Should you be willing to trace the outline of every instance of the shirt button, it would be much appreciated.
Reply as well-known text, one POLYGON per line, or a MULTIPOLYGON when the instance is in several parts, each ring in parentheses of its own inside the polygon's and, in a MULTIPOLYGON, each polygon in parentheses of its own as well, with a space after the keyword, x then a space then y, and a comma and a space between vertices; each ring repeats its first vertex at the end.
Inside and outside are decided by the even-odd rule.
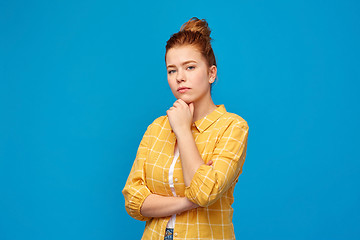
POLYGON ((180 160, 177 160, 177 162, 180 162, 180 160))
POLYGON ((175 178, 175 182, 178 182, 178 180, 179 179, 175 178))
POLYGON ((177 235, 177 233, 174 233, 175 238, 177 235))

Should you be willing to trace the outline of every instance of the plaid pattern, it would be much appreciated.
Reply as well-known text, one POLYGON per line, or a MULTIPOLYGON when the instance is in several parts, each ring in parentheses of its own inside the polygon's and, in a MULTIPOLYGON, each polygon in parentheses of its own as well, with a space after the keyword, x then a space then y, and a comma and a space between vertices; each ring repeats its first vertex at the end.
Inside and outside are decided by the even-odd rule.
MULTIPOLYGON (((235 239, 232 221, 233 210, 231 206, 234 200, 233 195, 234 188, 240 174, 245 160, 248 132, 247 122, 238 115, 227 112, 224 105, 220 105, 210 114, 194 123, 192 127, 193 135, 200 154, 204 162, 213 161, 213 166, 202 165, 195 174, 189 186, 185 187, 180 159, 176 162, 174 172, 174 185, 177 196, 186 197, 201 206, 192 210, 177 214, 174 232, 174 239, 235 239)), ((171 217, 157 218, 147 218, 140 214, 141 205, 147 196, 153 193, 165 196, 173 196, 168 181, 169 168, 174 157, 174 149, 176 138, 169 123, 167 116, 163 116, 156 119, 147 129, 140 144, 133 166, 123 191, 126 209, 130 216, 138 220, 147 221, 142 239, 163 239, 167 223, 171 217)))

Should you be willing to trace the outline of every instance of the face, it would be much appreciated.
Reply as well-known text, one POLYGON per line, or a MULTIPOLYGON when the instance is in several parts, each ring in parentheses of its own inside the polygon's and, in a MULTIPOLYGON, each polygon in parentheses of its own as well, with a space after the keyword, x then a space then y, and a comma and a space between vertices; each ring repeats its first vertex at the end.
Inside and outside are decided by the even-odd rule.
POLYGON ((169 85, 175 97, 183 100, 188 104, 192 102, 195 104, 198 103, 206 102, 211 99, 210 86, 214 81, 216 76, 216 66, 208 67, 205 59, 199 51, 195 47, 188 45, 169 49, 166 55, 167 75, 169 85))

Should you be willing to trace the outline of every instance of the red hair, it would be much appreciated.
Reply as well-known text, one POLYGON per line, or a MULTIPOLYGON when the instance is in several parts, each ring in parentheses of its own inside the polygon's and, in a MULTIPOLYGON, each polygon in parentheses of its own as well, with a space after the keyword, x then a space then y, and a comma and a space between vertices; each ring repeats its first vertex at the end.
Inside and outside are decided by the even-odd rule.
POLYGON ((206 60, 208 67, 215 65, 216 67, 216 60, 211 44, 211 39, 210 35, 211 31, 205 19, 200 19, 193 17, 187 22, 182 25, 179 32, 173 34, 167 42, 166 47, 166 55, 169 49, 176 47, 187 45, 194 46, 203 56, 206 60))

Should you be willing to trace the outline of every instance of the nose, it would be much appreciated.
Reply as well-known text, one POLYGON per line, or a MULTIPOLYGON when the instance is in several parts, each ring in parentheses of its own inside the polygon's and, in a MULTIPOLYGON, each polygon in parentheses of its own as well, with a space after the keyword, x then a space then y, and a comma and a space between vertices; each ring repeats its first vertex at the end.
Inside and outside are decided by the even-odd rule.
POLYGON ((185 76, 182 70, 178 70, 177 73, 176 77, 176 81, 179 83, 185 81, 185 76))

